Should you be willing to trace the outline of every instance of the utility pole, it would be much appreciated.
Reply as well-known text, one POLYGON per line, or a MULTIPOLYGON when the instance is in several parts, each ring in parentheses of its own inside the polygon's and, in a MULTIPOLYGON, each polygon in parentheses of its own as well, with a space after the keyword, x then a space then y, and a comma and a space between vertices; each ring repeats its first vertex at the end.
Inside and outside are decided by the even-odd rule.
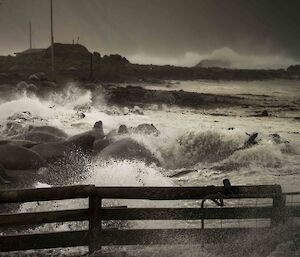
POLYGON ((93 53, 90 53, 90 80, 93 80, 93 53))
POLYGON ((32 29, 31 22, 29 22, 29 49, 32 49, 32 29))
POLYGON ((50 14, 51 30, 51 62, 52 72, 54 72, 54 43, 53 26, 53 2, 54 1, 50 0, 50 14))

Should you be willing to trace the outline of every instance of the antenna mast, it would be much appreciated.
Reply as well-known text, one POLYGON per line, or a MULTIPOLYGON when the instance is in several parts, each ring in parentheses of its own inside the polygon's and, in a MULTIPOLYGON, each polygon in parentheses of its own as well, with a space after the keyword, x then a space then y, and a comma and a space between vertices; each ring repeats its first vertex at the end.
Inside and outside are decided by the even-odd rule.
POLYGON ((54 43, 53 26, 53 2, 54 1, 50 0, 50 15, 51 31, 51 62, 52 72, 54 72, 54 43))
POLYGON ((32 49, 32 26, 30 21, 29 24, 29 49, 32 49))

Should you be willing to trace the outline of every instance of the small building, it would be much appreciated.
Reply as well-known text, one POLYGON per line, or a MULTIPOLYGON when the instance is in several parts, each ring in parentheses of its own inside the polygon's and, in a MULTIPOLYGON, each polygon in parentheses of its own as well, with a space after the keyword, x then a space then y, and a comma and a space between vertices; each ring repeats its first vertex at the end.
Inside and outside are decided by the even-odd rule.
MULTIPOLYGON (((90 57, 90 53, 86 47, 82 45, 78 44, 70 44, 54 43, 53 48, 54 46, 54 54, 55 58, 59 58, 74 59, 80 59, 78 60, 84 59, 88 59, 88 61, 90 57)), ((44 58, 50 58, 51 56, 51 46, 45 50, 44 58)))
POLYGON ((20 52, 13 53, 17 56, 15 57, 32 57, 43 56, 45 54, 45 50, 47 49, 27 49, 27 50, 20 52))

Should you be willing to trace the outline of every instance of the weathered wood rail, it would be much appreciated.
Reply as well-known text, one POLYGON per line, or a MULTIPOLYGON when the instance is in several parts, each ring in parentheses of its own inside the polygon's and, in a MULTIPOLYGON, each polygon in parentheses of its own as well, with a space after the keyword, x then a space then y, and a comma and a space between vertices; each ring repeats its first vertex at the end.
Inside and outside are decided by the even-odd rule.
POLYGON ((87 186, 75 186, 55 188, 30 189, 22 190, 0 191, 0 204, 21 203, 28 202, 73 199, 86 198, 89 202, 89 208, 85 209, 52 211, 28 213, 0 214, 0 228, 16 227, 22 225, 36 225, 50 223, 81 221, 89 221, 89 229, 80 231, 70 231, 36 234, 0 236, 0 252, 65 247, 88 246, 90 253, 106 245, 135 245, 158 244, 198 244, 202 242, 210 242, 224 240, 237 233, 249 232, 250 228, 239 228, 183 229, 133 229, 111 230, 102 227, 102 221, 109 220, 193 220, 216 219, 255 219, 270 218, 272 226, 285 221, 286 217, 300 217, 300 206, 286 207, 285 202, 285 197, 279 185, 241 186, 234 186, 229 188, 212 186, 206 187, 97 187, 89 185, 87 186), (229 199, 246 199, 269 198, 273 200, 273 205, 268 207, 237 207, 215 208, 144 208, 102 207, 102 199, 135 199, 158 200, 205 200, 210 199, 215 200, 216 198, 229 199))

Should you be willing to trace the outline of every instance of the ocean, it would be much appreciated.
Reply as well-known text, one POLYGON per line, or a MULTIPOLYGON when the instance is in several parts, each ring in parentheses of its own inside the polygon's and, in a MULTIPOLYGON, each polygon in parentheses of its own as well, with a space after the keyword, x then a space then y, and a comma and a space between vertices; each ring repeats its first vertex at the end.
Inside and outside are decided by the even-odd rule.
MULTIPOLYGON (((25 131, 28 125, 49 125, 59 127, 71 136, 91 129, 96 121, 101 120, 106 134, 122 125, 133 127, 145 123, 152 124, 159 130, 159 135, 148 135, 136 133, 118 136, 119 138, 130 137, 136 140, 153 154, 159 161, 159 165, 137 160, 119 160, 113 159, 104 161, 99 159, 87 160, 80 152, 78 160, 84 168, 75 172, 66 168, 68 179, 60 177, 56 179, 35 181, 33 187, 47 187, 55 185, 92 184, 98 186, 193 186, 222 185, 223 179, 230 179, 231 185, 281 184, 284 192, 299 191, 300 181, 300 126, 300 81, 271 80, 271 81, 234 82, 198 81, 174 81, 157 84, 139 84, 139 86, 153 90, 180 90, 200 93, 235 96, 243 98, 247 104, 228 107, 213 108, 208 106, 200 109, 187 108, 157 104, 135 107, 136 112, 132 108, 109 105, 101 94, 95 95, 88 90, 82 89, 76 83, 68 82, 61 93, 50 93, 41 97, 25 90, 0 94, 0 137, 5 138, 25 131), (255 144, 245 148, 245 143, 253 133, 258 133, 255 144), (6 126, 9 120, 20 124, 14 131, 6 126), (265 111, 269 115, 260 115, 265 111)), ((126 251, 131 256, 175 256, 219 256, 300 256, 299 243, 299 233, 287 226, 272 229, 269 233, 259 235, 251 234, 246 238, 236 240, 230 245, 211 245, 204 247, 156 247, 136 248, 129 250, 120 249, 121 252, 126 251)), ((141 223, 127 223, 121 226, 138 227, 145 226, 152 227, 200 227, 196 222, 158 223, 141 223)), ((159 206, 163 203, 142 201, 116 202, 118 203, 107 202, 108 205, 118 204, 130 206, 159 206)), ((19 211, 42 210, 49 207, 49 202, 38 206, 34 204, 23 204, 19 211)), ((53 209, 66 208, 74 208, 85 203, 69 201, 61 205, 52 206, 53 209)), ((177 201, 175 206, 195 207, 200 205, 199 201, 177 201)), ((63 229, 59 226, 46 225, 33 230, 38 231, 47 231, 63 229)), ((54 254, 76 254, 72 251, 66 252, 60 251, 54 254)), ((75 228, 87 225, 72 224, 75 228)), ((207 226, 220 226, 212 223, 207 226)), ((83 253, 84 249, 77 250, 83 253)))

